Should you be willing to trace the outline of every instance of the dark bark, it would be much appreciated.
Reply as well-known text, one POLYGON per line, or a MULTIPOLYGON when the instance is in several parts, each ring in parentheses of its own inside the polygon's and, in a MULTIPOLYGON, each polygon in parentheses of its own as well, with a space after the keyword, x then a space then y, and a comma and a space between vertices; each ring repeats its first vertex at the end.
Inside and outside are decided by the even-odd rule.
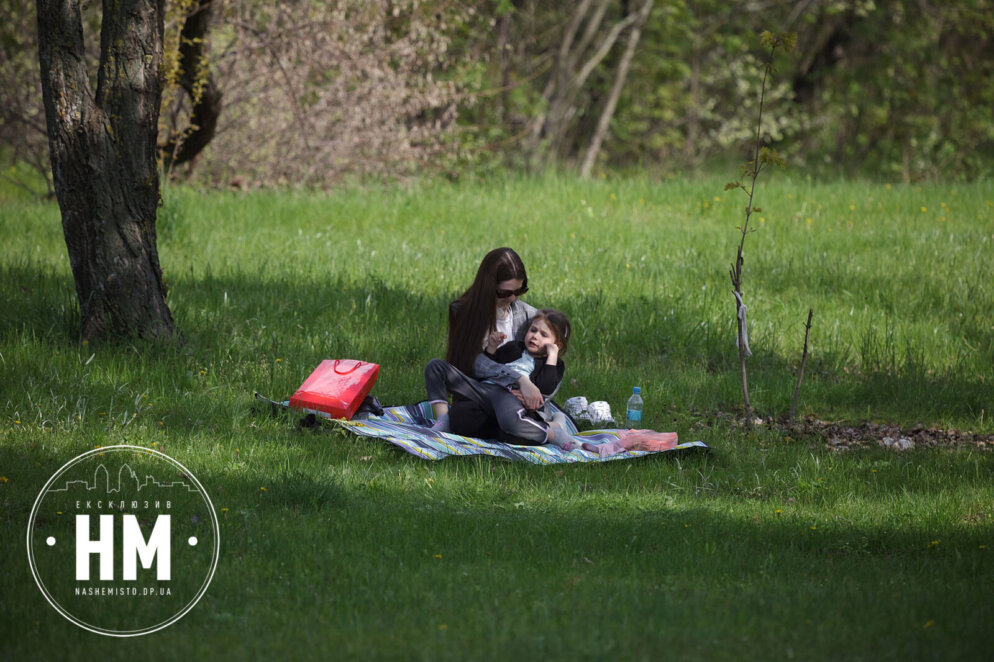
POLYGON ((90 339, 114 336, 171 337, 175 325, 165 300, 165 290, 156 247, 156 211, 160 199, 156 139, 161 92, 160 71, 163 49, 163 0, 105 0, 103 4, 100 65, 96 94, 92 92, 85 65, 79 0, 38 0, 39 55, 53 178, 80 309, 82 338, 90 339))
POLYGON ((222 94, 211 74, 206 70, 205 47, 214 0, 199 0, 197 6, 184 22, 180 39, 180 75, 179 84, 191 100, 192 106, 189 129, 170 137, 163 149, 163 158, 166 169, 191 161, 210 143, 216 132, 219 117, 222 110, 222 94))

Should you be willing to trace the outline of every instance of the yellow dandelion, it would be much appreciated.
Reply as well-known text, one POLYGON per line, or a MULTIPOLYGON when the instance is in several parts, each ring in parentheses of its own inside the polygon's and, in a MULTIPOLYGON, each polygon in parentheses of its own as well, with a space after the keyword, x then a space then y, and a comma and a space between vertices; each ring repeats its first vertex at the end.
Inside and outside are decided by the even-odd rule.
POLYGON ((282 359, 281 358, 277 358, 276 361, 277 363, 281 363, 282 361, 282 359))
POLYGON ((443 623, 438 626, 439 631, 440 630, 443 631, 448 629, 448 625, 444 623, 443 623))
POLYGON ((813 531, 817 530, 817 526, 813 525, 808 528, 811 528, 809 529, 813 531))
POLYGON ((856 208, 854 204, 850 204, 849 206, 849 210, 851 211, 855 211, 856 208))
POLYGON ((9 482, 8 481, 8 478, 5 476, 0 476, 0 482, 5 483, 9 482))
POLYGON ((775 512, 775 513, 778 517, 781 516, 783 511, 781 509, 777 509, 775 512))
POLYGON ((923 628, 923 629, 927 629, 931 627, 935 624, 934 620, 929 620, 924 623, 923 628))
POLYGON ((612 192, 611 194, 610 192, 610 199, 612 200, 616 200, 616 194, 612 192))
POLYGON ((438 559, 442 559, 443 557, 444 556, 440 553, 436 554, 435 553, 433 558, 438 559))
POLYGON ((940 544, 938 540, 932 540, 928 545, 929 548, 933 548, 938 546, 940 544))
POLYGON ((221 510, 222 513, 226 513, 229 512, 229 508, 225 507, 222 507, 221 510))
POLYGON ((920 211, 924 213, 927 212, 927 208, 926 206, 922 206, 920 211))
POLYGON ((260 487, 260 491, 265 492, 267 492, 268 491, 266 487, 262 486, 264 487, 260 487))

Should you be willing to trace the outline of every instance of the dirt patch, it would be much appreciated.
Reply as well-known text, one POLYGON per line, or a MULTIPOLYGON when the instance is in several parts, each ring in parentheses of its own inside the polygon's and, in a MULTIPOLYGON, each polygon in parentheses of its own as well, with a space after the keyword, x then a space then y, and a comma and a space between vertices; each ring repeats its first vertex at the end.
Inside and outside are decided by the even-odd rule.
POLYGON ((897 425, 866 422, 856 424, 825 421, 809 418, 797 422, 795 427, 800 434, 816 436, 822 439, 827 447, 837 451, 878 446, 900 451, 926 447, 970 447, 982 450, 994 450, 994 435, 987 435, 952 429, 918 426, 906 428, 897 425))
MULTIPOLYGON (((898 425, 872 422, 853 423, 821 420, 813 417, 805 417, 788 426, 784 420, 769 418, 755 418, 754 426, 778 430, 786 436, 799 439, 820 440, 820 444, 834 451, 842 451, 879 446, 900 452, 920 448, 938 447, 971 448, 988 451, 994 450, 994 435, 976 433, 954 429, 918 426, 907 428, 898 425)), ((713 427, 717 424, 746 425, 740 417, 724 412, 710 412, 693 426, 697 429, 713 427)))

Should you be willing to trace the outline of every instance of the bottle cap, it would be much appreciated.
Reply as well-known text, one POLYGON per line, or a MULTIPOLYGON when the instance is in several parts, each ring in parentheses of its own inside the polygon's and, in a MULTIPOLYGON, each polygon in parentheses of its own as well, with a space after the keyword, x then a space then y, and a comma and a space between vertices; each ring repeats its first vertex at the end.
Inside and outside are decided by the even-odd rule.
POLYGON ((637 386, 633 387, 633 393, 636 394, 640 394, 641 392, 641 388, 637 386))

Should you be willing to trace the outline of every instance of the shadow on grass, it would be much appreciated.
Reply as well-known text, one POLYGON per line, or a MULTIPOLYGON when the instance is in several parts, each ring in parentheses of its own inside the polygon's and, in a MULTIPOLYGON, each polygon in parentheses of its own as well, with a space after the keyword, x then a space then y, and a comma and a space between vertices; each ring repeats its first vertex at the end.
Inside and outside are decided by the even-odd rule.
MULTIPOLYGON (((221 559, 206 601, 178 625, 156 635, 156 648, 229 660, 244 656, 244 645, 294 651, 307 631, 322 633, 309 647, 339 648, 345 639, 368 657, 396 645, 425 658, 478 656, 491 645, 497 654, 519 649, 524 659, 571 651, 635 658, 650 651, 684 651, 710 657, 744 646, 766 659, 787 644, 831 659, 871 650, 912 657, 973 657, 991 643, 988 587, 994 577, 983 545, 990 546, 990 528, 947 517, 926 519, 894 507, 871 518, 841 515, 831 502, 741 498, 708 468, 731 458, 697 455, 680 465, 667 455, 641 461, 542 467, 476 458, 428 463, 372 439, 349 444, 336 436, 301 430, 285 460, 232 471, 216 465, 190 467, 221 510, 221 559), (575 627, 577 614, 610 616, 596 627, 575 627), (440 623, 460 630, 460 643, 438 637, 440 623), (932 618, 940 628, 922 628, 932 618)), ((57 656, 47 647, 73 645, 88 658, 101 647, 100 639, 66 627, 37 594, 25 562, 14 562, 2 581, 8 611, 65 633, 56 642, 38 641, 32 630, 5 618, 0 634, 9 652, 32 647, 37 660, 57 656)), ((0 446, 0 466, 18 482, 3 495, 5 528, 22 532, 36 490, 65 460, 51 446, 0 446)), ((929 463, 929 480, 901 484, 898 471, 880 498, 938 497, 951 491, 981 489, 994 472, 994 456, 983 454, 976 470, 964 476, 962 462, 929 463)), ((0 541, 4 559, 24 559, 21 534, 0 541)), ((134 656, 133 642, 116 642, 110 658, 134 656)), ((865 489, 859 496, 871 500, 877 493, 865 489)))
MULTIPOLYGON (((217 391, 243 393, 247 399, 256 390, 278 399, 289 396, 319 361, 328 357, 361 358, 383 366, 377 391, 386 405, 413 402, 421 398, 421 368, 431 358, 444 354, 447 308, 453 294, 427 294, 431 287, 410 291, 393 287, 374 277, 357 280, 285 277, 266 281, 252 274, 177 276, 168 298, 183 338, 159 346, 134 339, 81 348, 78 341, 78 313, 71 279, 50 270, 41 272, 28 266, 3 267, 5 286, 0 292, 0 308, 10 312, 0 320, 0 331, 9 346, 3 370, 11 378, 34 374, 32 386, 71 398, 70 392, 98 403, 137 397, 138 393, 151 389, 169 423, 190 429, 207 424, 218 412, 210 405, 217 391), (87 373, 84 392, 60 373, 82 373, 79 363, 91 355, 111 368, 87 373), (122 383, 134 387, 122 393, 122 383)), ((562 309, 574 319, 575 336, 566 359, 571 368, 567 375, 587 374, 608 393, 625 392, 632 374, 654 374, 675 384, 693 384, 693 394, 669 393, 670 405, 689 411, 700 406, 700 399, 731 412, 741 408, 737 356, 729 335, 702 324, 708 303, 688 298, 667 303, 651 298, 617 298, 600 291, 572 299, 545 301, 534 291, 528 301, 562 309)), ((994 398, 994 386, 959 371, 934 375, 912 361, 889 372, 841 375, 832 373, 838 358, 813 356, 802 389, 802 405, 817 416, 820 408, 849 419, 892 417, 900 422, 932 424, 946 420, 975 420, 994 398)), ((757 350, 748 367, 757 413, 787 412, 792 397, 797 360, 757 350)))

